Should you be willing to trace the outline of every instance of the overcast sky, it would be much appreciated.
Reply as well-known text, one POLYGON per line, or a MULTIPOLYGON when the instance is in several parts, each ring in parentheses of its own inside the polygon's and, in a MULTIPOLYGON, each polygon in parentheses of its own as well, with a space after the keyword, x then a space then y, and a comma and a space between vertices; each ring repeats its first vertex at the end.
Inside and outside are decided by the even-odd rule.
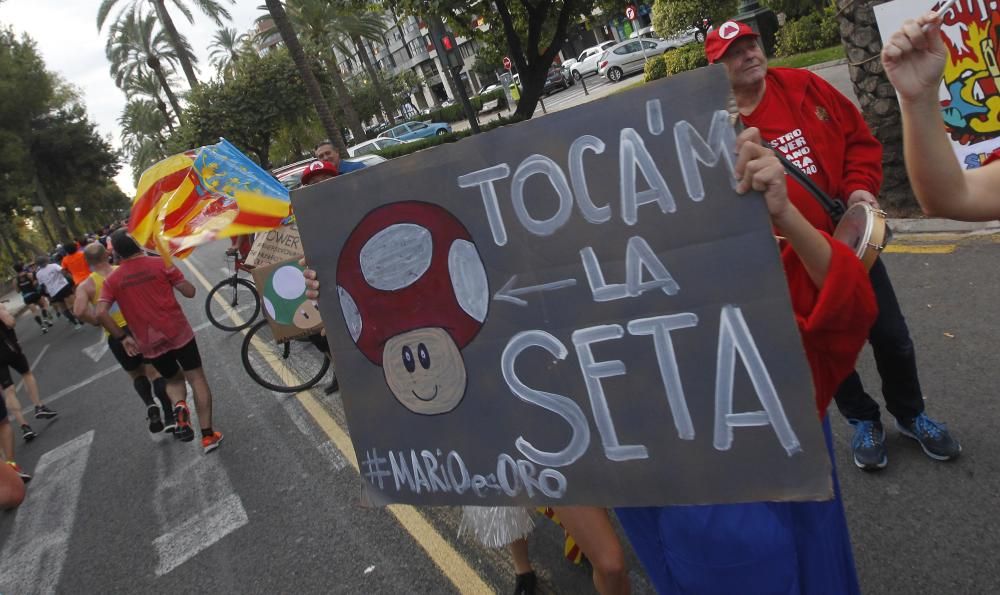
MULTIPOLYGON (((12 26, 17 33, 26 33, 35 40, 49 70, 59 73, 63 78, 81 89, 90 118, 96 122, 102 135, 109 137, 115 147, 120 147, 120 130, 117 120, 125 103, 124 94, 113 84, 104 52, 106 30, 99 33, 96 26, 96 15, 100 0, 6 0, 0 6, 0 26, 12 26)), ((183 16, 174 9, 171 14, 180 32, 187 37, 197 54, 201 71, 198 77, 203 80, 210 78, 211 70, 208 59, 208 46, 217 27, 210 19, 195 11, 196 25, 189 25, 183 16)), ((254 20, 261 12, 256 8, 264 3, 259 0, 236 0, 236 4, 228 7, 233 19, 230 25, 242 32, 251 29, 254 20)), ((131 198, 134 192, 131 169, 123 162, 123 168, 116 180, 124 192, 131 198)), ((119 0, 122 7, 129 6, 129 0, 119 0)))

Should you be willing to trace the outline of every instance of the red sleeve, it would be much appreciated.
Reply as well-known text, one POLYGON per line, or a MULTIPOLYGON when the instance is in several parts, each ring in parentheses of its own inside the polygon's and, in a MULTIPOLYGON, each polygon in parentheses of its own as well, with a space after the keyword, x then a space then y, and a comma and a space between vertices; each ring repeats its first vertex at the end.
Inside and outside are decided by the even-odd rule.
POLYGON ((872 134, 861 114, 851 101, 821 77, 813 74, 812 83, 816 88, 819 95, 833 112, 831 115, 838 124, 845 142, 844 166, 841 186, 845 201, 855 190, 865 190, 878 197, 883 179, 882 168, 882 145, 872 134))
POLYGON ((170 282, 171 286, 175 286, 186 280, 182 272, 177 267, 173 266, 166 266, 164 271, 167 279, 170 282))
POLYGON ((823 416, 838 386, 854 368, 858 357, 877 315, 877 307, 873 290, 867 272, 861 262, 848 247, 824 234, 833 249, 829 270, 822 288, 816 288, 798 257, 788 246, 784 249, 782 255, 790 290, 793 308, 812 372, 819 414, 823 416))
POLYGON ((99 299, 98 298, 99 303, 106 303, 110 305, 116 302, 113 278, 114 278, 114 272, 105 279, 105 280, 101 288, 99 299))

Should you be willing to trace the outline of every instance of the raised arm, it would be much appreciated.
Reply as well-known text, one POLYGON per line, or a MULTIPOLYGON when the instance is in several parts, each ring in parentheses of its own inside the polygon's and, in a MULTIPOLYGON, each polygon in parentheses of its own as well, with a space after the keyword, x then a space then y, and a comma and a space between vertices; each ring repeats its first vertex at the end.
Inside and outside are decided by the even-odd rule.
POLYGON ((1000 183, 1000 166, 993 165, 969 171, 963 171, 948 140, 939 104, 938 91, 948 51, 940 35, 941 17, 934 11, 914 20, 907 20, 901 29, 894 34, 883 48, 882 59, 887 76, 898 92, 903 121, 905 163, 910 181, 920 205, 926 214, 963 220, 978 221, 1000 218, 1000 193, 995 192, 1000 183))

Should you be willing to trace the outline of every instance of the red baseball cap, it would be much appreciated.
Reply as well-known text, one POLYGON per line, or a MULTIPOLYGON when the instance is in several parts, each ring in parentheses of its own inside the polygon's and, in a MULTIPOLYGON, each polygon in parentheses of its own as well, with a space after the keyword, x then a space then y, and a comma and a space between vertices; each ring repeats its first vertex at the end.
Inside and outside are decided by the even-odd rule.
POLYGON ((716 63, 725 53, 733 42, 741 38, 748 36, 760 37, 758 33, 754 32, 752 28, 744 23, 736 21, 727 21, 718 27, 710 31, 706 37, 705 46, 705 52, 709 63, 716 63))
POLYGON ((337 176, 339 172, 336 166, 326 161, 318 160, 309 164, 302 176, 301 181, 302 186, 310 184, 312 177, 320 173, 326 173, 335 176, 337 176))

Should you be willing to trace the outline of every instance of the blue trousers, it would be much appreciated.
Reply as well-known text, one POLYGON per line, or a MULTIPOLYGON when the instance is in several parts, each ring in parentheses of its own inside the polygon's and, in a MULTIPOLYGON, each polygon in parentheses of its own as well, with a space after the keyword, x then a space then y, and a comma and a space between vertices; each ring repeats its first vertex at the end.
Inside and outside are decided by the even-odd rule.
MULTIPOLYGON (((822 502, 762 502, 746 504, 617 508, 616 513, 632 546, 658 592, 662 594, 725 595, 744 593, 759 595, 845 595, 860 594, 852 550, 835 468, 833 469, 834 500, 822 502)), ((828 452, 832 453, 829 422, 824 420, 823 425, 828 452)))

